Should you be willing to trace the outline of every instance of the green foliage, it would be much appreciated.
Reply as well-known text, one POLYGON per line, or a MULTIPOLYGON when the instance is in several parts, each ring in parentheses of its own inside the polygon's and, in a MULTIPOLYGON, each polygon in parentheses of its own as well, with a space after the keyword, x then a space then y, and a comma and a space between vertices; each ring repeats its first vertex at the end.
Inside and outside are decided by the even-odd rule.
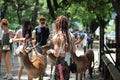
MULTIPOLYGON (((55 14, 55 18, 56 17, 60 15, 64 15, 67 16, 69 22, 69 26, 74 28, 78 28, 82 26, 85 27, 89 27, 94 23, 93 21, 99 22, 97 21, 97 17, 102 17, 102 19, 106 21, 110 19, 111 17, 111 12, 113 11, 112 4, 107 0, 50 0, 52 4, 51 4, 53 8, 55 14), (54 1, 57 1, 58 4, 57 8, 54 4, 54 1), (75 22, 81 23, 79 24, 81 25, 76 25, 75 22)), ((6 0, 1 0, 0 3, 0 12, 1 14, 4 9, 5 11, 4 3, 5 3, 7 7, 5 15, 5 19, 6 18, 9 20, 10 28, 14 29, 26 19, 32 20, 33 14, 34 16, 34 10, 36 6, 38 10, 36 17, 37 17, 36 24, 38 24, 38 22, 37 21, 40 16, 43 15, 47 18, 47 22, 48 24, 52 24, 54 21, 51 14, 50 13, 47 4, 47 0, 38 0, 39 2, 39 4, 37 6, 35 5, 37 0, 11 0, 6 2, 6 0)), ((3 17, 1 16, 0 16, 1 18, 3 17)))

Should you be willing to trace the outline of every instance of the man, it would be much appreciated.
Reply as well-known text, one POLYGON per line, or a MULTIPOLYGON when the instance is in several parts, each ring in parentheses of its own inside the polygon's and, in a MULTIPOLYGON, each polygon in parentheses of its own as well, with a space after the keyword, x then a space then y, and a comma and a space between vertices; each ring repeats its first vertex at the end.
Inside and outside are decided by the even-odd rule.
MULTIPOLYGON (((35 37, 35 41, 33 41, 33 45, 35 46, 34 44, 35 42, 37 46, 36 47, 37 52, 38 52, 42 54, 43 53, 41 47, 41 46, 46 45, 50 32, 49 31, 49 27, 48 29, 45 25, 46 18, 43 16, 42 15, 39 19, 39 25, 35 27, 35 31, 34 29, 33 33, 34 31, 33 36, 35 36, 34 39, 35 37), (35 33, 35 34, 34 35, 34 33, 35 33)), ((45 64, 47 68, 47 58, 45 55, 46 64, 45 64)), ((47 73, 44 73, 44 76, 47 76, 47 73)), ((38 55, 39 55, 39 54, 38 53, 38 55)))
POLYGON ((35 29, 35 38, 37 46, 36 48, 39 53, 42 53, 41 46, 46 45, 50 32, 49 31, 49 27, 48 29, 45 25, 46 18, 43 16, 42 15, 39 19, 39 24, 40 22, 39 26, 36 26, 35 29))

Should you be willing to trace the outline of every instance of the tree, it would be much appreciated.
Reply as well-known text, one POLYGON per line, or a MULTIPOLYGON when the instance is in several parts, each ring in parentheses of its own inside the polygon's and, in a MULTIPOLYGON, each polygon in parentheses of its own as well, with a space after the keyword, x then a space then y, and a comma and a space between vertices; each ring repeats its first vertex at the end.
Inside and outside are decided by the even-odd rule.
POLYGON ((120 46, 118 45, 117 44, 120 44, 120 35, 119 37, 120 29, 120 0, 110 0, 110 1, 112 4, 117 14, 116 19, 116 43, 118 43, 115 45, 119 47, 116 47, 116 66, 119 71, 120 71, 120 54, 118 53, 120 53, 119 49, 120 51, 120 46))
POLYGON ((120 15, 120 0, 110 0, 110 2, 111 2, 113 6, 116 11, 116 12, 118 15, 119 17, 120 15))
POLYGON ((33 14, 32 18, 31 22, 32 20, 32 25, 35 26, 36 25, 37 15, 39 7, 37 6, 39 6, 39 2, 40 1, 36 0, 35 3, 34 9, 32 14, 33 14))

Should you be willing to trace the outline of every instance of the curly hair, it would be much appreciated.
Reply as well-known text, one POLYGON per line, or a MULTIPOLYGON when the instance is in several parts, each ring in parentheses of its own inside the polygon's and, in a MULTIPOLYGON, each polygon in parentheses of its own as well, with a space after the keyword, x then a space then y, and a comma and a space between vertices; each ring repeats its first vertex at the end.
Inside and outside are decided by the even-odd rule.
POLYGON ((56 27, 56 31, 58 34, 58 31, 62 31, 63 34, 65 34, 64 37, 64 39, 66 39, 68 45, 70 43, 69 40, 68 27, 68 22, 67 18, 63 15, 60 16, 58 16, 55 22, 56 27))

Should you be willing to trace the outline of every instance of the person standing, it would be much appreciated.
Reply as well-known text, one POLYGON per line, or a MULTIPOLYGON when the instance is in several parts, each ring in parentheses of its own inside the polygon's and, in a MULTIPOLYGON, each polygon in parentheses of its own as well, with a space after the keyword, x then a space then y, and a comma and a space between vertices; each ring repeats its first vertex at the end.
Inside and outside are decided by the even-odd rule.
MULTIPOLYGON (((36 48, 37 52, 41 54, 44 54, 42 51, 41 47, 45 45, 46 45, 47 42, 49 37, 50 32, 48 27, 45 26, 45 24, 46 18, 43 16, 42 15, 39 19, 39 25, 35 27, 35 31, 34 29, 35 35, 33 43, 33 46, 37 45, 36 48)), ((45 64, 47 68, 47 57, 45 54, 45 58, 46 64, 45 64)), ((47 73, 44 73, 45 76, 47 76, 47 73)), ((39 55, 39 54, 38 53, 38 55, 39 55)))
POLYGON ((69 32, 68 29, 68 23, 67 18, 63 15, 59 16, 58 16, 55 22, 56 28, 56 33, 52 39, 53 45, 54 45, 54 49, 51 49, 47 51, 47 54, 52 54, 56 56, 57 58, 56 64, 55 67, 54 79, 57 80, 69 80, 69 75, 70 71, 69 67, 70 63, 70 58, 69 56, 71 52, 75 52, 74 37, 74 35, 69 32), (67 54, 69 51, 69 55, 67 54))
POLYGON ((93 49, 93 47, 94 37, 92 33, 88 33, 88 50, 89 48, 93 49))
MULTIPOLYGON (((13 42, 19 42, 19 46, 22 45, 26 44, 25 41, 26 39, 26 41, 30 39, 31 39, 32 35, 32 30, 31 32, 32 26, 32 25, 30 21, 29 20, 25 20, 23 24, 22 26, 21 24, 21 27, 16 33, 13 39, 13 42)), ((19 66, 18 75, 18 80, 21 80, 21 76, 24 68, 24 66, 20 58, 21 57, 18 57, 20 68, 19 66)), ((28 78, 29 78, 29 77, 28 76, 28 78)))
POLYGON ((40 53, 42 53, 41 46, 46 45, 50 32, 49 31, 49 27, 48 29, 45 25, 46 18, 43 16, 42 15, 39 19, 39 25, 35 27, 35 38, 34 36, 35 40, 34 44, 38 44, 36 48, 36 50, 40 53))
POLYGON ((13 79, 12 72, 11 68, 12 70, 11 61, 11 56, 12 46, 9 41, 12 36, 13 38, 13 32, 8 29, 8 20, 6 19, 2 19, 1 22, 1 27, 3 31, 2 36, 1 43, 2 41, 2 52, 5 64, 6 70, 6 75, 2 78, 9 80, 13 79))
POLYGON ((84 32, 83 44, 84 54, 86 52, 87 44, 88 37, 86 32, 84 32))

